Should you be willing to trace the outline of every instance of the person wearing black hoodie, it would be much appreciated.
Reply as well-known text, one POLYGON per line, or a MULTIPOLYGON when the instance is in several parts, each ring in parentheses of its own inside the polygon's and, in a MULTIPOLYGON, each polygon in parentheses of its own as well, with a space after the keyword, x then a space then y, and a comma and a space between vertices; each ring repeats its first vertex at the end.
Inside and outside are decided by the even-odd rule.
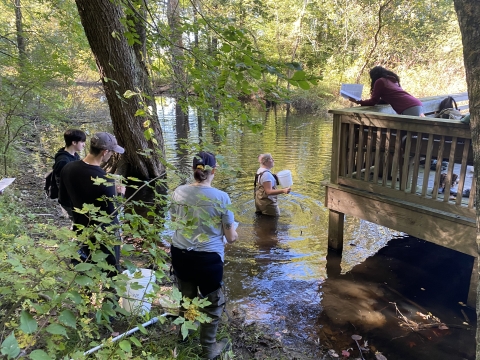
MULTIPOLYGON (((60 148, 55 155, 55 162, 53 166, 53 174, 58 188, 60 188, 60 179, 62 170, 66 164, 72 161, 80 160, 80 157, 78 153, 84 149, 86 140, 86 135, 83 131, 76 129, 69 129, 64 132, 65 147, 60 148)), ((71 202, 67 195, 64 194, 64 198, 60 198, 60 192, 58 201, 69 217, 73 222, 73 216, 71 202)))

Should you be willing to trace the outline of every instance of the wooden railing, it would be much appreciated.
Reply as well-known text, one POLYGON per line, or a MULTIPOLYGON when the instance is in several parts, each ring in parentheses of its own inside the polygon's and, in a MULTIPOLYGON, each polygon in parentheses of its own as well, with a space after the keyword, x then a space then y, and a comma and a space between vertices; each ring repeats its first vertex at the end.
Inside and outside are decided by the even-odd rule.
MULTIPOLYGON (((334 114, 332 153, 332 170, 330 183, 342 185, 435 209, 470 219, 475 219, 474 200, 476 182, 471 172, 473 161, 470 127, 459 121, 427 117, 423 118, 390 114, 386 111, 381 112, 371 107, 354 107, 346 109, 329 111, 334 114), (436 164, 431 171, 432 160, 437 160, 436 164)), ((438 105, 438 98, 432 102, 438 105)))
MULTIPOLYGON (((326 194, 325 205, 329 208, 328 247, 337 251, 343 250, 343 227, 345 215, 355 216, 473 256, 474 260, 467 304, 475 306, 477 283, 477 266, 478 248, 476 242, 475 192, 476 182, 473 173, 473 160, 470 127, 457 120, 438 119, 433 117, 398 116, 388 104, 370 107, 355 107, 329 111, 333 116, 333 132, 330 182, 326 184, 326 194)), ((440 102, 445 96, 422 99, 427 116, 436 111, 440 102)), ((455 98, 464 112, 469 108, 467 94, 455 94, 455 98)))

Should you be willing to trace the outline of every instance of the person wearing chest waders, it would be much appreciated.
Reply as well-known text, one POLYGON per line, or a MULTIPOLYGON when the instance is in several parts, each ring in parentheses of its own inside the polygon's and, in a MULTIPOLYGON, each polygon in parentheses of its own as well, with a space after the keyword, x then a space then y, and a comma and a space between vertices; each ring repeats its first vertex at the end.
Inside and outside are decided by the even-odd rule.
POLYGON ((265 154, 261 154, 258 159, 260 166, 256 174, 254 183, 255 195, 255 201, 256 213, 271 216, 279 216, 280 213, 277 202, 277 195, 290 193, 291 189, 290 187, 282 189, 277 189, 279 182, 277 176, 270 171, 274 166, 274 160, 271 154, 267 153, 265 154))
MULTIPOLYGON (((200 324, 200 343, 202 347, 202 357, 206 359, 214 359, 230 346, 227 338, 216 341, 217 328, 225 305, 225 299, 222 291, 223 281, 224 255, 225 242, 232 243, 238 239, 234 226, 234 214, 230 209, 231 201, 227 193, 212 187, 212 183, 216 170, 216 160, 214 155, 208 152, 200 152, 193 158, 193 167, 194 183, 180 186, 173 191, 171 213, 172 219, 178 226, 172 238, 171 255, 173 271, 177 282, 178 287, 184 298, 192 299, 196 297, 205 298, 212 304, 198 310, 207 315, 212 321, 200 324)), ((180 316, 186 317, 188 310, 180 307, 180 316)))

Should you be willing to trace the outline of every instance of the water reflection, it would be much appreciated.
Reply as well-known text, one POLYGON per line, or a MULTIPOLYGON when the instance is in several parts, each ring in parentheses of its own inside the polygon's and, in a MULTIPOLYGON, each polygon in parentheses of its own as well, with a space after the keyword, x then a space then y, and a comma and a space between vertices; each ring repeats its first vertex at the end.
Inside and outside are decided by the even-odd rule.
POLYGON ((253 230, 255 238, 255 242, 258 247, 259 251, 264 251, 272 249, 278 244, 278 232, 277 228, 278 224, 278 217, 268 216, 256 214, 253 225, 253 230))

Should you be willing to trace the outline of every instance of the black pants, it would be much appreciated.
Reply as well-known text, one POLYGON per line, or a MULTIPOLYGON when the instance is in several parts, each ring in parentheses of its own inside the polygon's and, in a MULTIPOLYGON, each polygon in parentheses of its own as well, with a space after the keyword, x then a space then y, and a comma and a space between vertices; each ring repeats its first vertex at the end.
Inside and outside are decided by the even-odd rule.
POLYGON ((171 250, 172 265, 174 270, 175 276, 184 281, 192 283, 199 287, 200 293, 205 296, 218 289, 222 285, 223 273, 223 267, 224 265, 219 254, 212 252, 203 252, 183 250, 177 248, 172 245, 171 250))

